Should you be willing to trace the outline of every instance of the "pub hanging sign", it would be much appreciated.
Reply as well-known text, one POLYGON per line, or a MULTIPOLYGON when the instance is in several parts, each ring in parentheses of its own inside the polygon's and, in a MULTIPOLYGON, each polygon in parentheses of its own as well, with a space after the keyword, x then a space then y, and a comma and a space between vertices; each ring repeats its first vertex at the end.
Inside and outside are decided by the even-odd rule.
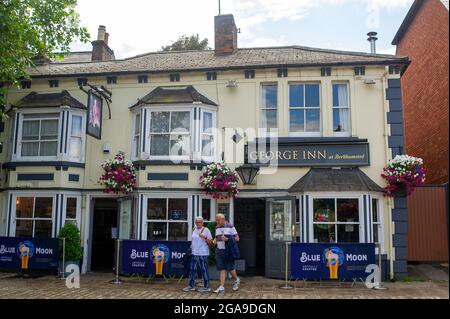
POLYGON ((308 167, 323 166, 327 167, 332 166, 370 166, 369 143, 365 142, 359 143, 337 144, 303 144, 299 143, 279 144, 275 147, 272 147, 268 144, 257 144, 249 145, 247 153, 247 162, 251 164, 255 164, 263 166, 267 165, 290 166, 297 167, 301 166, 308 167))

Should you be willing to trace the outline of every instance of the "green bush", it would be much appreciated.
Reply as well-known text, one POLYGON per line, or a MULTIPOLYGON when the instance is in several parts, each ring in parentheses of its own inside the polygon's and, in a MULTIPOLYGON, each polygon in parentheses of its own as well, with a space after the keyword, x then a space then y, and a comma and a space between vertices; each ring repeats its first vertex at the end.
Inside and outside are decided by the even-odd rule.
MULTIPOLYGON (((209 246, 210 252, 209 258, 208 259, 208 263, 210 266, 214 266, 216 264, 215 251, 216 245, 213 245, 213 244, 209 246)), ((204 225, 210 230, 213 240, 215 237, 216 223, 214 222, 209 222, 204 225)))
MULTIPOLYGON (((61 238, 65 238, 65 261, 80 261, 82 257, 83 253, 81 243, 80 232, 76 226, 72 224, 66 224, 60 231, 58 237, 61 238)), ((63 247, 62 246, 62 239, 60 242, 60 255, 62 260, 63 247)))

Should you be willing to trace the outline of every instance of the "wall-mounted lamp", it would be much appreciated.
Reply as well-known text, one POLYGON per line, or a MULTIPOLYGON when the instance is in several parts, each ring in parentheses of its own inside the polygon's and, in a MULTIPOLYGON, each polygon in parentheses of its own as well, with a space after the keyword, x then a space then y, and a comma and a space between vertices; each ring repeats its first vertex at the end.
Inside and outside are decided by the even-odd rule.
POLYGON ((237 88, 238 86, 237 81, 235 80, 229 80, 226 86, 228 88, 237 88))
POLYGON ((259 173, 260 167, 252 164, 245 164, 237 168, 236 169, 237 174, 238 173, 242 180, 245 185, 249 185, 253 183, 258 173, 259 173))

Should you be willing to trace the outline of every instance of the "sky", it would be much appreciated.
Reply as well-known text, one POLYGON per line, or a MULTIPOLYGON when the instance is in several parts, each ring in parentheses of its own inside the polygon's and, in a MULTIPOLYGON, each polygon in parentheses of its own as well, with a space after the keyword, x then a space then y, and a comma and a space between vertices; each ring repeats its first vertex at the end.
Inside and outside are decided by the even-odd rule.
MULTIPOLYGON (((377 53, 394 54, 396 50, 390 43, 414 0, 221 0, 221 14, 232 13, 239 29, 238 47, 253 47, 297 45, 320 48, 364 52, 370 52, 370 47, 366 34, 370 31, 378 31, 377 53)), ((109 45, 115 52, 116 58, 124 58, 158 50, 176 40, 181 35, 199 34, 201 38, 209 38, 210 47, 214 47, 214 16, 218 14, 218 0, 78 0, 77 10, 80 14, 81 24, 89 29, 92 41, 96 39, 98 26, 105 25, 109 35, 109 45)), ((91 50, 91 45, 74 42, 71 47, 73 51, 91 50)))

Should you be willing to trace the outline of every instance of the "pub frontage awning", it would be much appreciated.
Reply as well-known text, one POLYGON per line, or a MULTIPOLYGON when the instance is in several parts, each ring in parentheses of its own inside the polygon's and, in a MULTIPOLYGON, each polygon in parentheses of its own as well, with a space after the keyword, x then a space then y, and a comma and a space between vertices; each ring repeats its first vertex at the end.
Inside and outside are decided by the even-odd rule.
POLYGON ((358 168, 343 168, 339 169, 325 168, 311 168, 309 172, 297 181, 289 190, 290 193, 317 192, 350 192, 354 191, 371 192, 384 192, 384 189, 377 184, 358 168))

